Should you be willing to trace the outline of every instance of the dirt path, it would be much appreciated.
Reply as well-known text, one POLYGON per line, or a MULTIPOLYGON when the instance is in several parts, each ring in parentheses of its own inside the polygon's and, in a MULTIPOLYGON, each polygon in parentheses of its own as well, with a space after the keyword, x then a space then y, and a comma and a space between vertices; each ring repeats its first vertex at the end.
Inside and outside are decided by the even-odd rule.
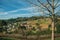
MULTIPOLYGON (((28 39, 28 40, 31 39, 32 40, 37 38, 39 36, 35 35, 25 36, 23 36, 19 34, 4 34, 0 33, 0 37, 6 37, 19 39, 25 39, 23 40, 28 39)), ((51 35, 40 35, 39 38, 44 39, 51 38, 51 35)), ((60 34, 56 34, 55 37, 60 37, 60 34)))

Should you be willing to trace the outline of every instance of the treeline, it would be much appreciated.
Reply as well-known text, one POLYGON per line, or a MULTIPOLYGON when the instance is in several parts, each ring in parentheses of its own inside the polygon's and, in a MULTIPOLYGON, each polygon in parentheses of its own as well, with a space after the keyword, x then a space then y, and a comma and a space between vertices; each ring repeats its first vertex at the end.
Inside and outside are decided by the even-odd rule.
MULTIPOLYGON (((33 16, 31 17, 23 17, 13 18, 5 20, 0 20, 0 26, 1 26, 13 23, 18 22, 22 22, 31 20, 29 21, 34 20, 36 20, 46 18, 50 18, 47 16, 33 16)), ((60 18, 59 14, 57 17, 58 18, 60 18)), ((56 20, 57 20, 57 19, 56 18, 56 20)))
POLYGON ((42 16, 34 16, 30 17, 23 17, 13 18, 6 20, 0 20, 0 24, 2 24, 2 22, 10 23, 19 22, 27 21, 32 20, 36 20, 44 17, 42 16))
POLYGON ((13 23, 17 22, 21 22, 31 20, 36 20, 42 18, 39 16, 34 16, 30 17, 23 17, 13 18, 5 20, 0 20, 0 26, 2 26, 13 23))

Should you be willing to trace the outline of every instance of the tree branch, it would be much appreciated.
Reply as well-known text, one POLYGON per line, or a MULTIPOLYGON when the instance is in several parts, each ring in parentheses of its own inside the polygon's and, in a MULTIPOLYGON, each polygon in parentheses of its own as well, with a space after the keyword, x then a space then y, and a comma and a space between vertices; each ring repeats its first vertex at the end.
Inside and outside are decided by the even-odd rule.
POLYGON ((55 9, 60 6, 60 4, 56 6, 55 9))
POLYGON ((52 7, 51 2, 50 4, 49 0, 47 0, 48 4, 52 7))
POLYGON ((60 13, 60 10, 55 13, 56 14, 60 13))
POLYGON ((57 1, 57 3, 55 5, 56 7, 59 1, 57 1))
POLYGON ((42 3, 40 2, 42 1, 37 0, 40 4, 48 10, 48 12, 53 13, 46 7, 48 6, 46 6, 42 3))
POLYGON ((58 6, 59 0, 57 0, 57 3, 55 5, 55 9, 60 6, 60 3, 58 6))
POLYGON ((31 4, 35 5, 36 6, 41 7, 38 5, 33 3, 33 2, 27 0, 25 0, 31 4))

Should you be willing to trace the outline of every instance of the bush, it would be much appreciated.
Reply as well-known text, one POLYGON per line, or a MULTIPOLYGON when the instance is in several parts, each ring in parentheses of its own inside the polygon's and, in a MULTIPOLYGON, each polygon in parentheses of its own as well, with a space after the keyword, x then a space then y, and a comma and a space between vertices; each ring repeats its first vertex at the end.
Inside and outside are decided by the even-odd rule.
POLYGON ((56 25, 56 26, 57 31, 55 32, 60 33, 60 25, 59 21, 56 25))
POLYGON ((15 39, 9 38, 0 38, 0 40, 13 40, 15 39))
POLYGON ((46 34, 51 34, 51 31, 49 30, 43 30, 45 31, 41 31, 42 36, 43 35, 46 34))

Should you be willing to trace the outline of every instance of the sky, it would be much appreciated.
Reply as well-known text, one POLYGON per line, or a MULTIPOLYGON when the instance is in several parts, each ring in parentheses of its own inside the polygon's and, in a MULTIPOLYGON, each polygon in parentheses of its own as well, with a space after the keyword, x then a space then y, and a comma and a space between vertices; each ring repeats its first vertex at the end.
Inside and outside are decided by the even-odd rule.
MULTIPOLYGON (((17 18, 17 17, 31 17, 32 16, 42 15, 42 12, 40 12, 38 11, 39 9, 37 6, 35 6, 27 2, 27 1, 24 1, 24 0, 0 0, 0 19, 10 19, 10 18, 17 18)), ((36 4, 39 5, 39 3, 36 2, 36 0, 31 1, 36 4)), ((58 9, 56 9, 56 12, 60 7, 58 9)), ((42 1, 42 2, 45 2, 45 1, 42 1)), ((44 11, 48 13, 47 11, 44 11)), ((41 9, 41 8, 40 8, 41 9)))
POLYGON ((20 0, 0 0, 0 19, 7 19, 20 17, 27 17, 39 15, 39 11, 38 13, 37 9, 38 11, 37 7, 32 6, 30 3, 20 0))

